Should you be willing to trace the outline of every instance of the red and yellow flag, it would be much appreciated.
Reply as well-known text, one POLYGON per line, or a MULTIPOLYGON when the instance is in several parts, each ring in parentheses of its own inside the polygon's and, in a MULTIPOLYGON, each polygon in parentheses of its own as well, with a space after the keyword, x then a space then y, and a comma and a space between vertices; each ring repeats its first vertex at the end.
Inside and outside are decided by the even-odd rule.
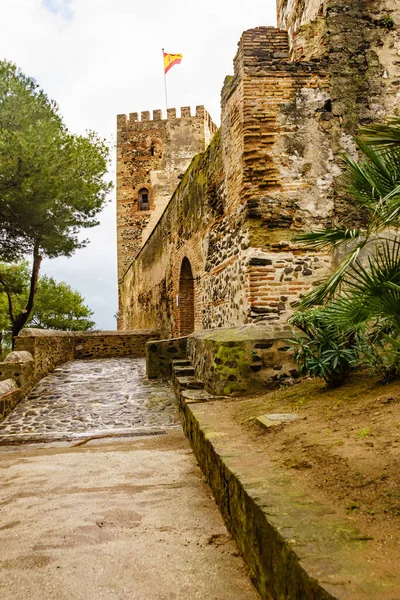
POLYGON ((171 54, 163 52, 164 60, 164 67, 165 75, 175 64, 180 64, 183 57, 183 55, 181 54, 171 54))

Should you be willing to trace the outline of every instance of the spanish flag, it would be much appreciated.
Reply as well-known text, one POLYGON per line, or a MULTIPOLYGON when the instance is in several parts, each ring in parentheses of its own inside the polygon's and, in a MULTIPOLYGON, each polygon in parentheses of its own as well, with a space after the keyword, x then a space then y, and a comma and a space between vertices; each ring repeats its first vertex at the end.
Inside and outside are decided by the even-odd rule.
POLYGON ((165 53, 163 50, 164 62, 164 67, 165 75, 175 64, 180 64, 183 57, 183 55, 181 54, 173 54, 165 53))

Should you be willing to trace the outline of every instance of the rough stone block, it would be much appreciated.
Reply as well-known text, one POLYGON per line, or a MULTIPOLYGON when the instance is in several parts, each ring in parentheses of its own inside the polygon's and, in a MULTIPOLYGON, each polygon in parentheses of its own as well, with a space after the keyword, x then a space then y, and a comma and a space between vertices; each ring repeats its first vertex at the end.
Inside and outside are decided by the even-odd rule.
POLYGON ((263 427, 267 429, 300 419, 305 418, 293 413, 279 413, 275 414, 265 414, 260 416, 256 418, 257 423, 263 427))

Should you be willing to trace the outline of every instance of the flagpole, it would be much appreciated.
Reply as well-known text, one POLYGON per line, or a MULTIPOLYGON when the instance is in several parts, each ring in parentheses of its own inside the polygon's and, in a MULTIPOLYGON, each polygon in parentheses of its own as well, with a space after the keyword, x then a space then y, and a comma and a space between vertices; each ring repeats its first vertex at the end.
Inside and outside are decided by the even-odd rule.
POLYGON ((167 88, 166 75, 164 61, 164 48, 162 48, 163 60, 164 79, 165 94, 165 98, 166 112, 168 109, 168 105, 167 92, 167 88))

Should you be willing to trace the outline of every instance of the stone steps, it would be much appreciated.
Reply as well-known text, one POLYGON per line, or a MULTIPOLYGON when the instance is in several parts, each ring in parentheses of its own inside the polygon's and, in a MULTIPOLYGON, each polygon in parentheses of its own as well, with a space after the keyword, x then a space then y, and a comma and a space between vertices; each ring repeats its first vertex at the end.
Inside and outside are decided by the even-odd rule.
POLYGON ((180 402, 182 399, 188 404, 193 403, 206 402, 217 398, 204 389, 203 382, 195 377, 195 371, 189 359, 173 359, 172 364, 172 383, 177 397, 180 402))

